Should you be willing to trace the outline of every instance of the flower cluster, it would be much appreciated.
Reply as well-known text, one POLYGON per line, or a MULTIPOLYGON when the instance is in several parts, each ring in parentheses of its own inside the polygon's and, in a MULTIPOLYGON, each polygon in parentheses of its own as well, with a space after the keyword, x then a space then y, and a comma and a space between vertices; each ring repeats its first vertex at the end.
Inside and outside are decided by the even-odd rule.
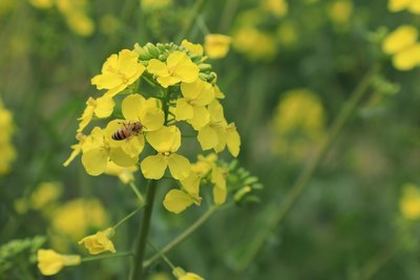
POLYGON ((389 0, 388 3, 388 9, 392 12, 399 12, 405 10, 406 10, 414 14, 420 14, 420 1, 418 0, 389 0))
POLYGON ((420 65, 420 44, 418 41, 418 32, 416 27, 409 25, 402 25, 388 35, 384 40, 382 44, 382 48, 385 54, 392 55, 392 62, 395 68, 399 70, 404 71, 410 70, 420 65))
POLYGON ((11 137, 12 139, 14 129, 13 124, 12 116, 10 112, 3 105, 2 101, 0 99, 0 132, 1 130, 0 137, 0 152, 1 156, 0 161, 0 175, 10 172, 10 166, 16 157, 16 153, 14 148, 11 142, 11 137))
MULTIPOLYGON (((166 196, 164 204, 167 209, 177 214, 193 203, 199 204, 200 200, 198 188, 201 179, 211 175, 210 181, 214 184, 215 204, 222 204, 226 196, 226 186, 223 173, 216 164, 216 154, 206 157, 200 156, 198 163, 192 164, 182 151, 183 146, 191 146, 195 137, 202 151, 212 151, 219 153, 227 149, 234 157, 238 156, 240 148, 240 137, 234 123, 229 123, 225 118, 221 101, 224 95, 216 84, 217 76, 211 69, 211 65, 206 63, 203 46, 184 40, 180 46, 173 44, 160 44, 154 45, 149 43, 142 47, 137 45, 131 50, 125 49, 107 58, 100 73, 92 78, 91 82, 99 90, 104 90, 103 94, 95 99, 91 97, 87 100, 85 109, 81 116, 76 136, 78 143, 72 146, 73 152, 64 164, 67 166, 77 155, 81 154, 82 163, 88 174, 95 176, 105 173, 109 170, 119 168, 134 171, 139 164, 143 176, 148 179, 160 180, 168 170, 171 176, 179 182, 182 188, 170 191, 166 196), (106 127, 94 126, 88 134, 84 132, 94 119, 107 119, 106 127), (151 149, 155 150, 150 154, 151 149)), ((216 55, 220 56, 227 51, 221 47, 224 38, 216 37, 206 44, 216 55), (216 49, 208 46, 216 43, 216 49)))

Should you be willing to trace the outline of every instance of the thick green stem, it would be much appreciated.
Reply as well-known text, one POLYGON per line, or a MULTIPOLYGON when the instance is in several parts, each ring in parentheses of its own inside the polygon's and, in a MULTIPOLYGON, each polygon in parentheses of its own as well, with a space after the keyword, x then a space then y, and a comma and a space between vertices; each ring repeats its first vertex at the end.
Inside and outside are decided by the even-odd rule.
POLYGON ((286 195, 282 204, 278 207, 276 202, 272 205, 267 207, 276 210, 269 213, 274 213, 272 217, 268 222, 267 226, 257 234, 254 240, 247 249, 247 251, 242 256, 237 268, 241 270, 245 269, 256 256, 266 240, 270 235, 279 225, 287 215, 289 211, 295 204, 306 188, 316 169, 330 148, 333 142, 339 134, 344 126, 344 125, 349 119, 357 105, 368 89, 371 84, 373 78, 378 71, 378 67, 374 66, 359 83, 333 123, 327 136, 323 141, 314 157, 309 161, 294 184, 286 195))
POLYGON ((146 203, 143 217, 139 231, 138 240, 136 246, 137 248, 134 255, 133 264, 133 268, 130 275, 130 279, 133 280, 139 279, 143 279, 143 262, 147 240, 147 238, 149 231, 151 219, 155 197, 157 184, 157 180, 149 180, 147 188, 146 203))
POLYGON ((183 241, 189 236, 198 228, 212 216, 218 208, 217 206, 212 206, 198 219, 178 236, 169 243, 158 252, 150 258, 144 262, 144 266, 145 268, 151 265, 152 263, 171 250, 176 246, 183 241))

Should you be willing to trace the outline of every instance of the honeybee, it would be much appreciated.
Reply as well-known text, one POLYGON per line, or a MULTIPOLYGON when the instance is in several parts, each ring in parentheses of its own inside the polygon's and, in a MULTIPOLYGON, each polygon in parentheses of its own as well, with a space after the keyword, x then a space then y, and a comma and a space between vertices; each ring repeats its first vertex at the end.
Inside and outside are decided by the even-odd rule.
POLYGON ((135 122, 131 123, 123 123, 123 127, 118 130, 114 133, 112 135, 112 139, 118 141, 120 141, 128 138, 133 135, 137 135, 142 129, 143 127, 141 123, 139 122, 135 122))

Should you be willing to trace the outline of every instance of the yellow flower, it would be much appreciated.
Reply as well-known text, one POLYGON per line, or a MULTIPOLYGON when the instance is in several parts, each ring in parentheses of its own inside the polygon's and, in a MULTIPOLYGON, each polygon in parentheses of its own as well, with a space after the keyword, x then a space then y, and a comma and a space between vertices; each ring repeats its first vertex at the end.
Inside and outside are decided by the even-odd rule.
POLYGON ((127 184, 134 181, 134 177, 133 173, 139 169, 135 165, 127 167, 122 167, 118 165, 111 161, 109 161, 106 168, 105 173, 106 174, 114 176, 118 176, 118 177, 122 183, 127 184))
POLYGON ((278 104, 273 117, 272 126, 274 137, 273 148, 275 152, 286 156, 291 159, 304 160, 316 145, 322 140, 326 133, 325 120, 325 111, 320 100, 315 93, 307 89, 293 89, 286 92, 284 96, 278 104))
POLYGON ((420 14, 420 1, 418 0, 389 0, 388 3, 388 9, 392 12, 399 12, 406 9, 411 12, 415 14, 420 14))
MULTIPOLYGON (((119 120, 111 121, 107 126, 106 131, 110 146, 116 148, 121 148, 129 157, 137 158, 144 148, 144 136, 153 131, 160 129, 164 123, 164 114, 161 108, 161 104, 159 100, 154 98, 150 98, 146 99, 142 96, 138 94, 132 94, 125 98, 122 103, 122 112, 126 122, 119 120), (139 131, 135 131, 128 138, 121 140, 115 140, 111 137, 115 132, 125 128, 125 130, 130 130, 130 125, 137 123, 140 127, 139 131)), ((118 161, 117 164, 122 165, 118 161)))
POLYGON ((66 16, 66 20, 67 24, 72 31, 78 35, 85 37, 91 36, 95 30, 95 25, 92 19, 82 11, 74 11, 76 12, 67 13, 66 16))
POLYGON ((37 209, 39 209, 38 210, 43 208, 49 204, 56 201, 60 196, 62 192, 62 187, 60 183, 56 182, 42 182, 31 195, 30 199, 32 208, 37 209))
POLYGON ((420 218, 420 190, 417 185, 410 183, 408 183, 403 186, 403 193, 400 199, 400 210, 404 218, 408 219, 409 220, 415 220, 420 218))
POLYGON ((185 53, 178 51, 173 51, 168 57, 165 64, 159 60, 155 59, 151 59, 147 67, 147 71, 156 76, 157 76, 157 80, 162 86, 166 88, 169 86, 174 85, 180 82, 185 82, 189 83, 193 82, 198 79, 199 69, 197 65, 191 61, 191 60, 185 53))
POLYGON ((29 0, 30 4, 37 8, 42 9, 47 9, 53 7, 54 1, 52 0, 29 0))
POLYGON ((408 47, 412 46, 416 42, 418 35, 417 29, 413 26, 407 25, 402 25, 388 35, 384 40, 382 46, 383 51, 387 54, 395 54, 403 50, 408 47))
POLYGON ((64 266, 75 266, 81 264, 81 257, 78 255, 65 255, 59 254, 53 250, 49 249, 48 250, 44 249, 39 249, 37 252, 38 267, 41 273, 46 276, 56 275, 64 266))
POLYGON ((90 97, 86 103, 86 107, 82 115, 78 120, 80 121, 79 126, 77 132, 81 132, 89 124, 95 114, 99 118, 107 118, 112 114, 115 103, 112 98, 107 96, 102 97, 96 99, 96 100, 90 97))
POLYGON ((259 30, 254 27, 248 26, 244 26, 239 29, 234 33, 233 40, 233 45, 236 50, 241 53, 245 54, 249 59, 254 60, 270 60, 275 56, 277 52, 277 48, 275 42, 274 37, 267 33, 263 32, 259 30))
POLYGON ((203 280, 205 279, 196 274, 191 272, 186 272, 180 267, 175 267, 172 272, 175 277, 179 280, 203 280))
POLYGON ((214 90, 212 86, 208 83, 199 79, 192 83, 181 83, 181 92, 184 98, 179 98, 173 111, 177 120, 179 121, 184 120, 188 121, 193 127, 196 130, 198 130, 207 124, 210 120, 210 115, 206 107, 207 105, 211 103, 214 98, 214 90))
POLYGON ((204 51, 202 45, 198 44, 194 44, 185 39, 181 42, 181 46, 185 48, 189 51, 191 55, 198 56, 202 56, 204 51))
POLYGON ((76 140, 78 140, 78 143, 71 146, 72 151, 70 155, 63 164, 63 166, 67 167, 81 152, 82 150, 82 146, 86 138, 85 134, 79 133, 76 135, 76 140))
POLYGON ((353 11, 353 3, 349 0, 336 0, 336 1, 332 3, 329 7, 328 12, 328 14, 333 23, 340 25, 348 23, 353 11))
POLYGON ((145 11, 151 11, 160 10, 166 8, 172 4, 172 0, 140 0, 141 6, 145 11))
POLYGON ((182 186, 182 190, 174 189, 170 190, 165 196, 163 203, 164 207, 169 211, 178 214, 182 212, 187 208, 193 204, 200 205, 201 201, 201 197, 199 196, 199 192, 200 178, 196 173, 191 172, 189 176, 185 179, 181 181, 182 186))
POLYGON ((228 36, 221 34, 209 34, 205 36, 205 44, 204 46, 206 54, 209 58, 215 59, 219 59, 225 57, 227 54, 229 50, 231 42, 231 38, 228 36))
POLYGON ((160 130, 151 132, 146 135, 147 140, 158 153, 154 155, 146 157, 141 163, 141 169, 144 176, 149 179, 158 179, 162 178, 168 166, 172 175, 175 179, 182 180, 188 177, 190 170, 190 164, 188 159, 183 156, 177 154, 176 152, 179 148, 181 144, 181 134, 179 130, 176 126, 170 126, 168 127, 164 126, 160 130))
POLYGON ((89 252, 89 254, 96 255, 108 251, 114 253, 116 252, 113 242, 109 239, 112 238, 115 234, 115 230, 112 227, 108 228, 103 231, 98 231, 96 234, 85 237, 77 243, 84 246, 89 252))
POLYGON ((208 107, 210 115, 210 120, 208 124, 201 128, 198 132, 197 138, 203 150, 213 149, 217 152, 223 151, 227 144, 228 149, 232 156, 237 157, 239 153, 240 149, 240 137, 238 132, 234 123, 228 125, 224 117, 223 109, 220 103, 215 99, 208 107))
POLYGON ((4 107, 2 102, 0 98, 0 132, 1 130, 0 137, 0 174, 5 174, 9 172, 11 163, 13 162, 16 157, 16 152, 11 142, 11 137, 12 139, 14 129, 13 124, 12 116, 11 112, 4 107))
POLYGON ((286 15, 288 11, 288 3, 284 0, 264 0, 262 4, 263 9, 279 17, 286 15))
POLYGON ((103 228, 106 224, 108 220, 107 214, 104 207, 98 199, 75 199, 65 203, 54 211, 51 216, 51 221, 54 232, 67 236, 74 241, 80 240, 86 233, 89 228, 103 228))
POLYGON ((420 43, 417 43, 407 48, 402 51, 401 51, 394 55, 392 61, 395 68, 399 70, 405 71, 410 70, 417 66, 418 65, 420 65, 420 43))
POLYGON ((104 89, 108 90, 105 95, 112 97, 122 91, 137 80, 141 76, 145 69, 145 68, 142 64, 138 62, 138 53, 127 49, 123 49, 117 54, 112 54, 106 61, 102 67, 101 73, 92 78, 91 83, 97 87, 97 89, 104 89))

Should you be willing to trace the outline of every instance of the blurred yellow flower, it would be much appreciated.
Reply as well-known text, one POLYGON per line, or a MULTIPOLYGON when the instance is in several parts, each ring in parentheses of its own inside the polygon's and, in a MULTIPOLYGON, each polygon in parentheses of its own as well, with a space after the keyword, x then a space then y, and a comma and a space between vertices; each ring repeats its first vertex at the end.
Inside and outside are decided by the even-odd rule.
POLYGON ((106 62, 102 66, 101 74, 97 75, 91 79, 91 83, 97 87, 97 89, 104 89, 109 90, 104 94, 107 96, 112 97, 122 91, 137 80, 141 76, 145 69, 145 68, 142 64, 138 62, 138 53, 127 49, 123 49, 117 54, 113 54, 107 58, 106 62))
POLYGON ((194 44, 185 39, 181 42, 181 46, 185 48, 189 51, 191 55, 198 56, 202 56, 204 51, 203 46, 199 44, 194 44))
POLYGON ((267 33, 258 30, 257 28, 249 26, 245 26, 240 28, 234 33, 233 38, 233 45, 235 49, 239 52, 244 54, 251 60, 270 60, 275 56, 277 52, 277 48, 275 42, 274 37, 267 33))
POLYGON ((62 185, 58 182, 43 182, 37 187, 31 195, 30 198, 31 206, 34 210, 35 209, 39 210, 52 203, 56 201, 61 196, 62 192, 62 185))
POLYGON ((392 12, 401 12, 399 11, 407 10, 412 13, 416 14, 420 14, 420 0, 389 0, 388 3, 388 9, 392 12))
POLYGON ((77 243, 84 246, 89 252, 89 254, 94 255, 109 251, 109 252, 114 253, 116 252, 113 242, 109 239, 112 238, 115 234, 115 230, 112 227, 108 228, 103 231, 98 231, 96 234, 85 237, 77 243))
POLYGON ((82 132, 85 127, 88 126, 94 115, 99 118, 107 118, 112 114, 115 103, 112 98, 107 96, 105 96, 95 99, 90 97, 86 103, 86 107, 82 115, 78 120, 80 121, 79 126, 77 132, 82 132))
POLYGON ((54 0, 29 0, 29 3, 35 7, 41 9, 45 9, 52 8, 54 4, 54 0))
POLYGON ((337 0, 330 4, 330 5, 328 9, 328 14, 333 23, 340 25, 348 23, 353 11, 353 4, 351 0, 337 0))
POLYGON ((199 69, 197 65, 191 61, 191 60, 185 53, 178 51, 173 51, 168 57, 165 63, 159 60, 155 59, 151 59, 147 67, 147 71, 155 76, 157 76, 157 80, 162 86, 166 88, 169 86, 174 85, 180 82, 185 82, 189 83, 193 82, 198 79, 199 69))
POLYGON ((169 7, 174 2, 171 0, 140 0, 141 7, 146 11, 150 11, 159 10, 169 7))
POLYGON ((209 58, 214 59, 218 59, 222 58, 226 56, 229 50, 231 42, 231 37, 221 34, 209 34, 205 36, 205 42, 204 46, 206 54, 209 58))
POLYGON ((0 175, 5 174, 9 172, 11 163, 15 160, 16 156, 16 152, 11 142, 11 139, 13 135, 14 129, 12 116, 11 112, 4 107, 1 98, 0 101, 0 132, 1 130, 0 137, 0 175))
POLYGON ((286 15, 288 11, 288 2, 287 4, 286 0, 264 0, 262 3, 262 7, 265 11, 273 14, 276 16, 280 17, 286 15))
POLYGON ((420 188, 416 185, 412 183, 408 183, 403 186, 403 193, 400 199, 400 210, 403 217, 409 220, 415 220, 420 218, 420 188))
POLYGON ((95 25, 92 19, 85 14, 81 12, 74 12, 66 15, 66 21, 70 29, 75 33, 83 37, 87 37, 91 35, 92 35, 95 30, 95 25))
POLYGON ((81 257, 78 255, 65 255, 59 254, 53 250, 49 249, 48 250, 44 249, 39 249, 37 252, 37 257, 38 267, 41 273, 46 276, 56 275, 64 266, 75 266, 81 264, 81 257))
POLYGON ((68 236, 75 241, 79 240, 85 235, 89 228, 102 228, 106 225, 108 218, 105 209, 99 200, 95 199, 75 199, 65 203, 53 211, 51 217, 52 228, 53 228, 55 232, 68 236))
POLYGON ((414 26, 406 25, 402 25, 395 30, 389 34, 387 36, 383 41, 382 48, 385 53, 390 55, 395 54, 403 50, 408 47, 412 46, 417 40, 418 34, 417 30, 414 26))
POLYGON ((279 42, 283 45, 289 47, 289 46, 293 46, 298 42, 298 38, 299 36, 298 31, 296 25, 289 21, 287 21, 278 26, 276 33, 279 42))
POLYGON ((146 135, 147 140, 158 153, 154 155, 146 157, 141 163, 141 169, 144 176, 149 179, 158 179, 162 178, 168 166, 173 177, 178 180, 182 180, 188 177, 190 170, 190 164, 188 159, 176 153, 181 144, 181 134, 179 129, 175 126, 166 127, 166 125, 159 130, 151 132, 146 135))
POLYGON ((179 98, 173 111, 175 115, 176 120, 180 121, 185 120, 191 124, 195 130, 198 130, 207 124, 210 120, 210 115, 206 107, 209 104, 213 101, 214 97, 214 91, 212 85, 200 79, 198 79, 192 83, 181 83, 181 91, 183 98, 179 98))
POLYGON ((417 41, 418 35, 417 29, 413 26, 408 25, 404 25, 399 27, 388 35, 384 40, 382 44, 382 48, 385 54, 393 55, 392 60, 394 67, 399 70, 405 71, 410 70, 419 65, 420 65, 420 45, 417 41))
POLYGON ((191 272, 186 272, 180 267, 175 267, 172 272, 175 277, 179 280, 203 280, 205 279, 196 274, 191 272))
POLYGON ((273 148, 277 153, 288 156, 297 160, 304 159, 308 154, 313 146, 318 144, 325 135, 325 113, 321 102, 317 96, 309 90, 305 89, 294 89, 288 91, 278 104, 273 116, 272 127, 274 134, 273 148))

